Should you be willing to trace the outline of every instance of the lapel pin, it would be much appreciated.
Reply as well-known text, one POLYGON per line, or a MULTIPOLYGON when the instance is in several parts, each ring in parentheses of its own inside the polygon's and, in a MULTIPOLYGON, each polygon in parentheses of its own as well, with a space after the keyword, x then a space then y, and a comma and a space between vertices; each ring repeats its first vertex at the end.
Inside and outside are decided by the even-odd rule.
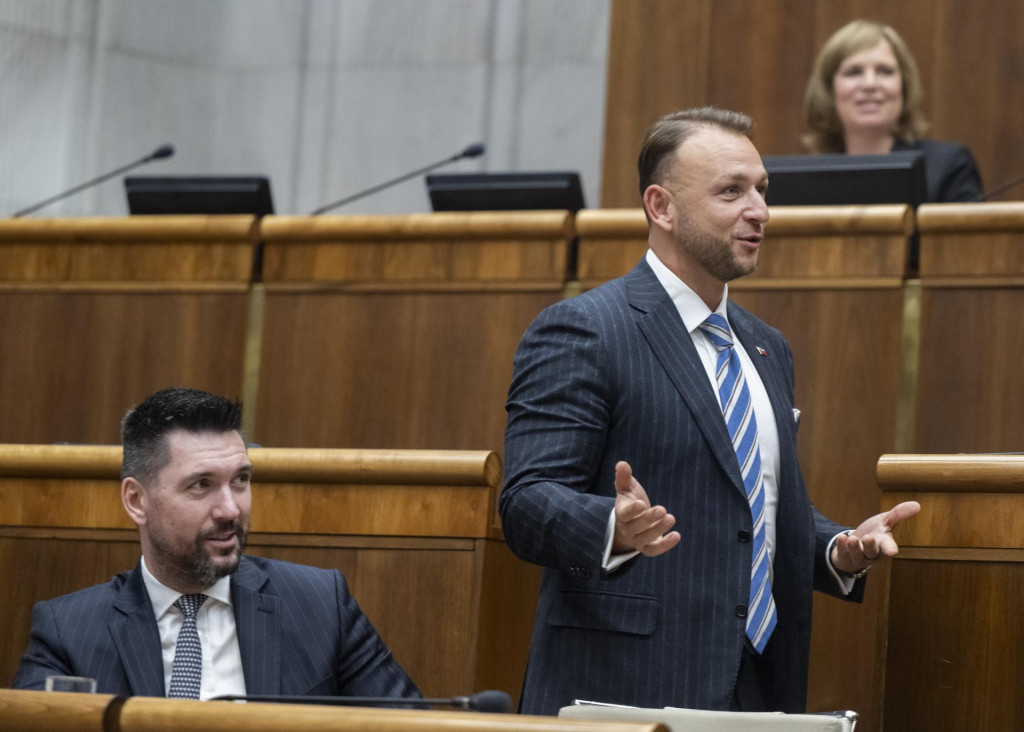
POLYGON ((757 345, 756 349, 762 357, 767 357, 768 355, 767 351, 763 348, 757 345))

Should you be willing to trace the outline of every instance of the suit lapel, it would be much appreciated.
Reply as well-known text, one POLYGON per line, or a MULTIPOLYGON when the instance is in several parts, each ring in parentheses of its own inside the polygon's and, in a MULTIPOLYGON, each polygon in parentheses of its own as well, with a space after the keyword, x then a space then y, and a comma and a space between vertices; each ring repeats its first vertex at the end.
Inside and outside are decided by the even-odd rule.
POLYGON ((129 575, 113 605, 118 612, 108 627, 109 631, 120 658, 132 693, 141 696, 165 696, 164 670, 159 632, 150 600, 143 581, 141 567, 137 566, 129 575))
POLYGON ((626 277, 630 306, 645 314, 637 320, 638 327, 678 392, 686 403, 718 462, 740 492, 745 496, 742 476, 722 414, 721 408, 699 356, 674 304, 646 262, 642 260, 626 277))
POLYGON ((237 573, 232 577, 231 590, 232 601, 247 693, 251 695, 273 695, 281 693, 281 600, 276 596, 260 594, 268 578, 267 573, 243 556, 237 573))

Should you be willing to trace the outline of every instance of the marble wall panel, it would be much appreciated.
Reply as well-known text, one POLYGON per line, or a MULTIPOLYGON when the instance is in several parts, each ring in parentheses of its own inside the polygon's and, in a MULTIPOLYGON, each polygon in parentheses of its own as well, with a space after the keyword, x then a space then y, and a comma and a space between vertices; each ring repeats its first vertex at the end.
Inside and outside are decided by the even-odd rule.
MULTIPOLYGON (((488 143, 487 156, 451 166, 448 171, 549 169, 565 166, 582 170, 588 201, 598 201, 609 0, 101 0, 34 0, 22 3, 0 3, 0 121, 6 133, 0 145, 0 167, 18 172, 0 182, 0 206, 10 212, 143 156, 163 142, 176 144, 176 157, 137 170, 138 174, 264 173, 271 176, 278 212, 299 213, 451 155, 475 140, 488 143)), ((119 179, 40 211, 37 216, 120 215, 127 211, 119 179)), ((422 178, 346 207, 348 213, 395 213, 430 210, 422 178)))

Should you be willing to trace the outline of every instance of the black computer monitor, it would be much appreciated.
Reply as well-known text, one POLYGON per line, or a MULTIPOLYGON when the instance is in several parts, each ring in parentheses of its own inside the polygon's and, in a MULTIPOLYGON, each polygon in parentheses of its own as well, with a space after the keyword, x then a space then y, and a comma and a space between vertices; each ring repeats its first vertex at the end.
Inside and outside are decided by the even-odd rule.
POLYGON ((131 176, 124 179, 129 214, 250 214, 261 216, 274 213, 269 181, 267 177, 261 176, 131 176))
POLYGON ((433 211, 531 210, 569 210, 574 212, 585 207, 579 174, 575 172, 557 171, 537 172, 473 173, 469 174, 434 174, 426 176, 426 184, 433 211))
POLYGON ((926 201, 924 157, 918 150, 877 155, 857 155, 835 154, 777 156, 764 156, 763 161, 769 176, 767 201, 770 206, 784 205, 827 205, 905 203, 915 208, 926 201))

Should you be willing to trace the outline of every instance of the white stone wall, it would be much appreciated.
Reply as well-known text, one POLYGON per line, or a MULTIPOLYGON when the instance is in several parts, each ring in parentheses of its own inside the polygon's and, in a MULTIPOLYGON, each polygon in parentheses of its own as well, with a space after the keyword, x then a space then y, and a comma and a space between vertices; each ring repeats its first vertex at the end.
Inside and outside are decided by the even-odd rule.
MULTIPOLYGON (((452 155, 476 140, 487 143, 486 156, 449 165, 445 172, 577 169, 583 177, 587 205, 596 206, 599 198, 610 0, 0 0, 0 212, 3 216, 146 155, 163 142, 175 144, 176 156, 138 169, 137 174, 265 174, 270 177, 277 213, 301 214, 365 188, 452 155)), ((127 210, 121 177, 32 214, 37 217, 123 215, 127 210)), ((424 183, 419 177, 337 211, 341 213, 403 213, 430 210, 424 183)))

